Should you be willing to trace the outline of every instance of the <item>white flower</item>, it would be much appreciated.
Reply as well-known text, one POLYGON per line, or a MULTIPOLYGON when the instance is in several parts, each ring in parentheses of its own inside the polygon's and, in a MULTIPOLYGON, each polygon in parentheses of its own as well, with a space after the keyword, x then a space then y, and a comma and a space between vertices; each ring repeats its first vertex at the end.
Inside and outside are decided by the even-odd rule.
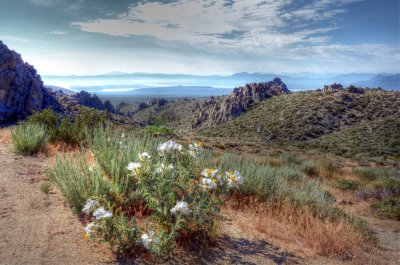
POLYGON ((149 234, 145 233, 141 236, 141 241, 145 248, 149 250, 151 247, 152 243, 158 244, 160 243, 160 239, 159 238, 154 236, 154 234, 155 234, 153 230, 150 230, 149 234))
POLYGON ((91 237, 95 230, 98 226, 98 225, 93 222, 88 224, 86 225, 88 226, 84 227, 84 230, 87 237, 91 237))
POLYGON ((201 186, 204 188, 208 189, 212 189, 216 187, 217 185, 214 180, 207 178, 202 178, 201 182, 201 186))
POLYGON ((108 144, 111 140, 109 136, 106 141, 107 141, 108 144))
POLYGON ((97 218, 95 219, 100 219, 113 217, 112 216, 112 212, 105 210, 104 207, 101 207, 97 209, 93 212, 93 216, 97 218))
POLYGON ((226 178, 228 182, 228 186, 232 188, 238 187, 244 183, 244 178, 240 175, 241 174, 237 171, 233 172, 226 172, 226 178))
POLYGON ((211 169, 209 169, 208 168, 204 169, 201 173, 201 175, 207 178, 214 178, 214 176, 218 173, 218 169, 209 168, 211 169))
POLYGON ((170 163, 167 167, 163 162, 162 164, 161 162, 160 167, 159 166, 156 170, 157 173, 162 173, 162 172, 171 170, 175 167, 171 164, 170 163))
POLYGON ((157 148, 157 150, 160 156, 161 156, 165 155, 165 153, 172 153, 176 150, 178 151, 182 151, 183 147, 181 144, 179 144, 172 140, 170 140, 166 142, 158 145, 157 148))
POLYGON ((93 172, 96 167, 96 164, 93 164, 89 166, 88 170, 91 172, 93 172))
POLYGON ((199 152, 203 150, 202 149, 200 145, 200 144, 195 143, 193 144, 189 144, 189 154, 196 158, 199 152))
POLYGON ((135 162, 130 162, 127 167, 127 169, 133 172, 134 174, 138 174, 139 169, 142 167, 141 163, 139 162, 133 163, 135 162))
POLYGON ((185 215, 189 215, 191 212, 192 211, 188 208, 188 204, 186 202, 180 201, 176 203, 176 205, 169 211, 172 213, 180 212, 185 215))
POLYGON ((123 134, 122 132, 121 138, 124 138, 125 136, 124 132, 123 134))
POLYGON ((88 214, 91 212, 90 208, 92 208, 94 206, 98 205, 98 202, 95 200, 88 198, 82 210, 83 213, 88 214))
POLYGON ((152 156, 148 154, 150 153, 144 152, 143 153, 139 153, 139 159, 142 160, 150 159, 151 157, 152 156))

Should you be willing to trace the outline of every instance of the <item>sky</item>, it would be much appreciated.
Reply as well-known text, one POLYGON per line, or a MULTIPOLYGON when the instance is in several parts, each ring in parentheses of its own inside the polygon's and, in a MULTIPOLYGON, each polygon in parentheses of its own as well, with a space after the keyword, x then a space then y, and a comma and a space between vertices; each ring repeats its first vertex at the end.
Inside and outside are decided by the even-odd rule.
POLYGON ((205 75, 227 75, 238 72, 285 73, 311 72, 316 73, 400 73, 400 0, 394 0, 172 0, 0 0, 0 40, 19 53, 43 75, 93 75, 117 71, 127 72, 174 73, 205 75))

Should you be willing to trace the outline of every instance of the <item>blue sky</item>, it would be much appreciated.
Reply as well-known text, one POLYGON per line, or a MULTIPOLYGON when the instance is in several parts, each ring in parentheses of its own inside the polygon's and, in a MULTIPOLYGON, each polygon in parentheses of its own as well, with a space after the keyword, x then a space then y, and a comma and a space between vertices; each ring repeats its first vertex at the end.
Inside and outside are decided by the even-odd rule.
POLYGON ((114 71, 202 74, 230 74, 236 72, 254 72, 295 73, 304 72, 327 73, 381 72, 400 73, 400 9, 398 0, 217 0, 136 1, 132 0, 1 0, 0 19, 0 39, 10 47, 22 54, 24 59, 34 65, 41 74, 71 75, 98 74, 114 71))

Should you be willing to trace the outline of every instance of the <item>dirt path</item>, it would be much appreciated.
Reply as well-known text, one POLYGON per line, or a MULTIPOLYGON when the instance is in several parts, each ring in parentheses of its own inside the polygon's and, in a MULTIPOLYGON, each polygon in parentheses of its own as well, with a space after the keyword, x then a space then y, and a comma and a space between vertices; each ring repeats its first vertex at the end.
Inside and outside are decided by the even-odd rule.
POLYGON ((51 192, 48 196, 40 191, 40 184, 45 178, 43 170, 46 163, 45 159, 15 156, 9 152, 10 145, 0 144, 0 260, 0 264, 19 264, 100 264, 107 261, 104 254, 104 248, 95 244, 89 244, 83 237, 82 226, 63 201, 57 192, 51 192))

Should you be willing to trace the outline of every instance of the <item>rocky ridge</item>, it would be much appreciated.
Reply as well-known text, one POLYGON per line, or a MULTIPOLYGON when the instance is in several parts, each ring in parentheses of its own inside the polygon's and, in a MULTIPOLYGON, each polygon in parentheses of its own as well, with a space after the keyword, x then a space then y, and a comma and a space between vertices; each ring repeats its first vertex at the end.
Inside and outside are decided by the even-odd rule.
POLYGON ((198 128, 216 125, 230 120, 241 115, 242 113, 247 111, 252 108, 255 104, 263 101, 273 96, 290 93, 286 85, 278 77, 273 80, 268 82, 247 84, 244 86, 235 88, 230 95, 223 97, 212 97, 201 104, 197 103, 195 107, 198 112, 197 117, 192 124, 192 128, 198 128))

